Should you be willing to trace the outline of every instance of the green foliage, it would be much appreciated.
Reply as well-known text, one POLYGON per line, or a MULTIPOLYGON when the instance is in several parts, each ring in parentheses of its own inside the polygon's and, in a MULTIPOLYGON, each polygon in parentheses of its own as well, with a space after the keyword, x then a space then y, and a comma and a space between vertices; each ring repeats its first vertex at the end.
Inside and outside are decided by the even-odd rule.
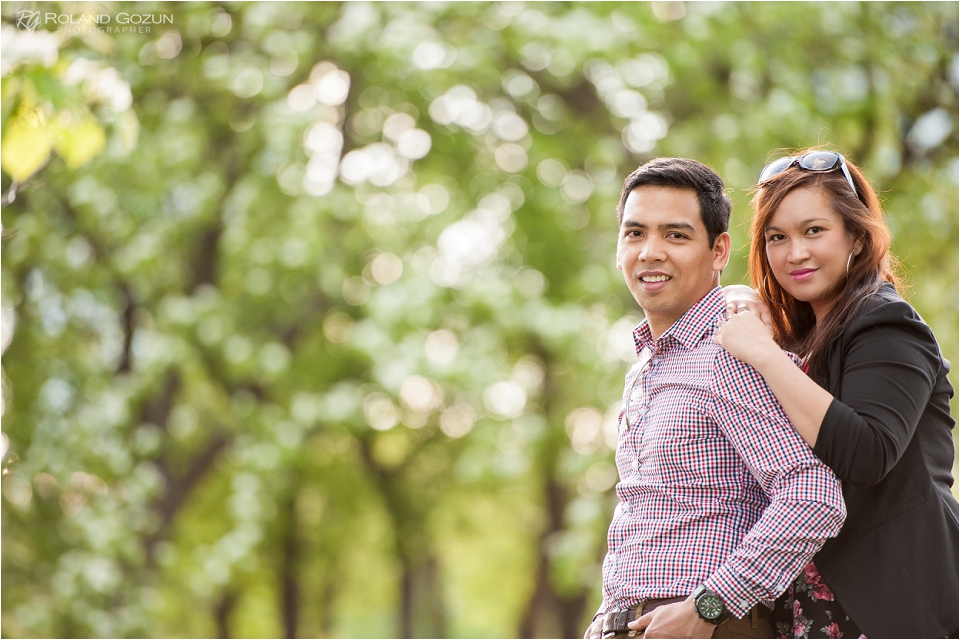
POLYGON ((719 170, 734 198, 734 256, 724 282, 745 279, 749 188, 774 150, 829 142, 863 167, 880 191, 917 307, 935 330, 947 359, 957 362, 957 5, 949 3, 103 3, 9 3, 3 6, 3 434, 3 628, 8 637, 239 636, 576 637, 595 609, 616 473, 612 463, 623 373, 634 357, 629 331, 642 318, 614 266, 615 204, 625 174, 656 154, 694 156, 719 170), (108 16, 116 29, 121 16, 171 16, 170 21, 121 32, 43 23, 31 35, 15 26, 19 10, 108 16))
POLYGON ((70 169, 77 169, 103 150, 105 142, 104 123, 118 123, 119 141, 129 149, 136 140, 136 118, 130 110, 131 98, 129 86, 112 67, 105 67, 82 56, 71 60, 58 60, 58 39, 47 33, 22 33, 10 28, 6 36, 15 43, 4 62, 2 168, 15 182, 25 182, 48 161, 52 153, 56 152, 70 169), (33 62, 39 57, 41 64, 33 62))

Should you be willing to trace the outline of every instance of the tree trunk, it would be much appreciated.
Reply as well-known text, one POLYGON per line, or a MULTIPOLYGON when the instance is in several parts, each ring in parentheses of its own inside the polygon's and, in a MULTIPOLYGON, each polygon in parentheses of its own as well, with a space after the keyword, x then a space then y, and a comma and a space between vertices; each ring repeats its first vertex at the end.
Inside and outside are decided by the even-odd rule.
POLYGON ((402 568, 401 587, 400 633, 401 638, 446 638, 446 627, 437 562, 433 554, 428 552, 415 558, 404 557, 401 561, 402 568))
MULTIPOLYGON (((536 465, 542 479, 543 495, 547 521, 539 536, 537 567, 535 571, 535 585, 518 628, 518 638, 582 638, 584 629, 580 628, 588 591, 584 588, 571 595, 562 595, 558 593, 551 579, 550 543, 564 530, 564 514, 569 501, 567 487, 556 477, 559 458, 564 448, 568 446, 563 429, 559 429, 543 441, 537 455, 536 465)), ((559 392, 549 373, 545 378, 542 393, 542 405, 546 416, 556 414, 559 392)), ((536 341, 530 350, 543 360, 546 372, 552 371, 553 357, 547 348, 536 341)))
POLYGON ((400 609, 398 613, 398 638, 443 638, 446 634, 445 612, 438 566, 429 535, 425 531, 425 507, 421 501, 411 496, 404 485, 402 473, 384 468, 372 457, 369 441, 361 440, 361 451, 366 465, 373 473, 377 486, 393 525, 395 550, 401 567, 400 590, 400 609))
POLYGON ((296 510, 296 502, 299 484, 299 480, 295 478, 293 486, 283 507, 285 513, 283 514, 284 526, 282 535, 281 594, 281 607, 285 638, 296 638, 298 632, 300 597, 300 586, 298 572, 298 567, 300 560, 300 541, 298 533, 298 520, 296 510))
POLYGON ((540 535, 538 564, 535 573, 535 587, 519 625, 518 638, 575 638, 582 637, 581 619, 586 601, 586 593, 582 592, 572 596, 563 596, 558 594, 550 579, 550 563, 549 548, 550 540, 563 529, 563 516, 567 502, 565 487, 556 480, 551 479, 545 482, 545 501, 547 505, 548 521, 540 535))
POLYGON ((232 591, 227 591, 217 603, 214 610, 214 616, 217 628, 217 638, 227 639, 231 637, 229 627, 229 618, 236 604, 237 598, 236 592, 232 591))

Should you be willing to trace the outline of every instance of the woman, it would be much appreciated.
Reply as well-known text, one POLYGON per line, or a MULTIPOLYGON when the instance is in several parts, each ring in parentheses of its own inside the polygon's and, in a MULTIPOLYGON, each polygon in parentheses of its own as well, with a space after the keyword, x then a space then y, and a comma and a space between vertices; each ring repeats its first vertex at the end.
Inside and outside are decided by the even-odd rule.
POLYGON ((715 339, 734 356, 759 370, 802 437, 842 481, 848 516, 840 535, 827 543, 779 601, 774 614, 781 637, 888 637, 911 638, 958 637, 958 504, 951 494, 954 454, 949 400, 954 392, 947 378, 948 366, 931 331, 914 309, 898 295, 888 231, 877 196, 859 169, 836 153, 813 150, 771 163, 763 171, 752 202, 755 211, 749 264, 751 280, 768 308, 770 327, 738 303, 715 339), (805 363, 802 371, 782 349, 797 353, 805 363))

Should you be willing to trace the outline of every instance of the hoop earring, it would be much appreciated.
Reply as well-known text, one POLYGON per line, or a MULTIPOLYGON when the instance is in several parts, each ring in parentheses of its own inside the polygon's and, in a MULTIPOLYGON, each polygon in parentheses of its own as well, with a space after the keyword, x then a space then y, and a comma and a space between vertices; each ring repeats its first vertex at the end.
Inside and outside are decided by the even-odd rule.
POLYGON ((761 283, 762 291, 767 300, 771 304, 778 306, 783 306, 783 303, 775 301, 769 290, 767 281, 769 274, 769 272, 764 275, 761 283))
POLYGON ((849 275, 851 262, 854 255, 855 249, 854 249, 850 251, 846 265, 846 274, 849 275))

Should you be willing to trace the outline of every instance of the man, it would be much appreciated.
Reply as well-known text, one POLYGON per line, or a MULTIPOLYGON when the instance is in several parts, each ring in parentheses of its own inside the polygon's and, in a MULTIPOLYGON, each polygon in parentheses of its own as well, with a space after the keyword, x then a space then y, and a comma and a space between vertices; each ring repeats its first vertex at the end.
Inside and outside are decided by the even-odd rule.
POLYGON ((646 319, 633 331, 640 360, 627 375, 616 458, 621 481, 616 488, 620 500, 608 532, 608 552, 603 565, 603 604, 584 637, 713 637, 773 637, 769 604, 785 589, 827 538, 837 535, 845 515, 839 483, 795 432, 769 388, 755 370, 733 358, 711 340, 724 319, 724 297, 718 279, 729 258, 731 240, 727 230, 731 208, 719 175, 701 163, 689 159, 659 158, 640 167, 626 179, 618 207, 619 233, 616 263, 646 319))

